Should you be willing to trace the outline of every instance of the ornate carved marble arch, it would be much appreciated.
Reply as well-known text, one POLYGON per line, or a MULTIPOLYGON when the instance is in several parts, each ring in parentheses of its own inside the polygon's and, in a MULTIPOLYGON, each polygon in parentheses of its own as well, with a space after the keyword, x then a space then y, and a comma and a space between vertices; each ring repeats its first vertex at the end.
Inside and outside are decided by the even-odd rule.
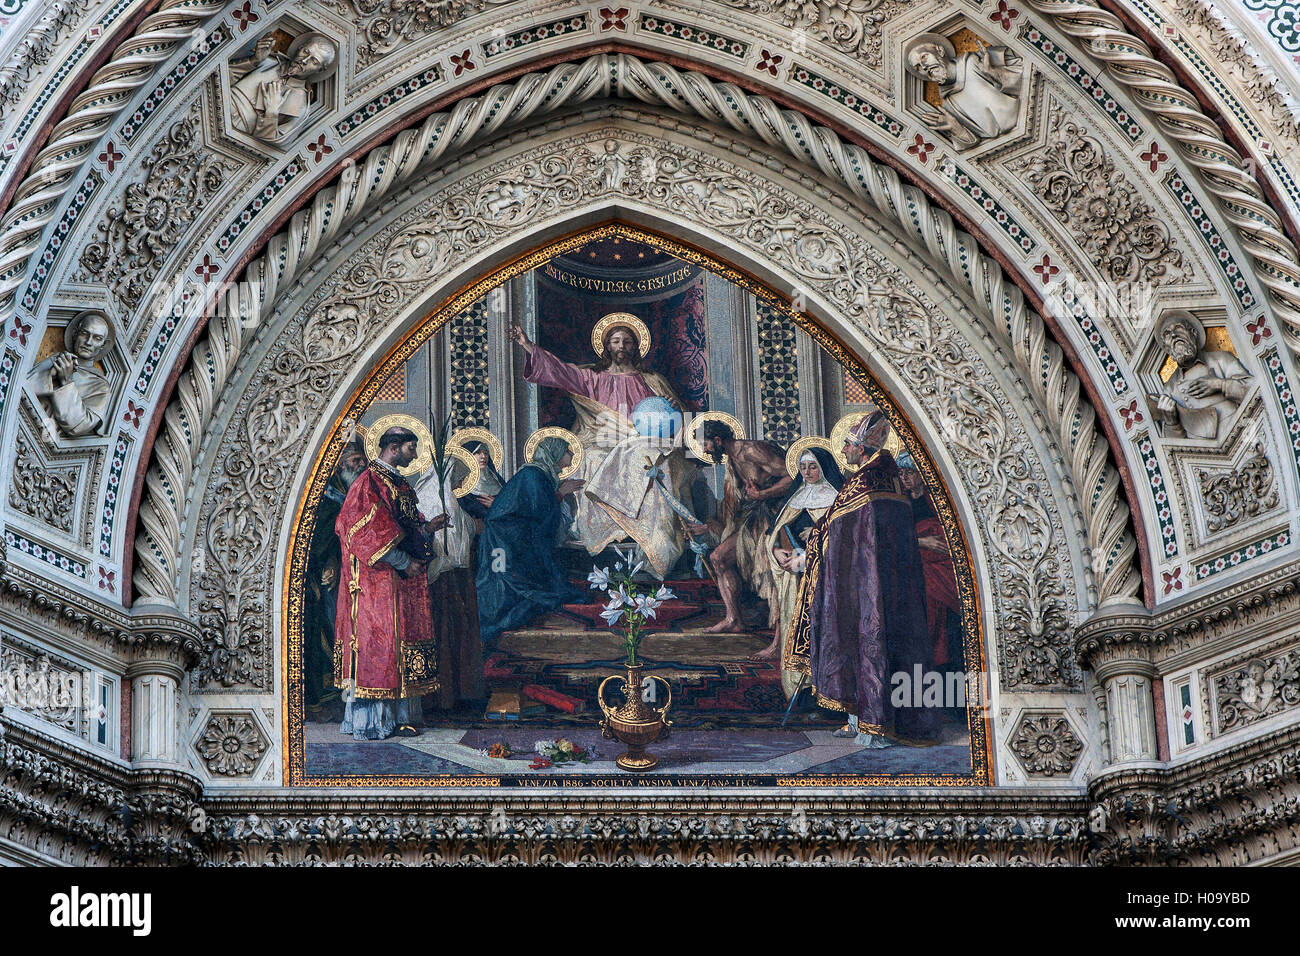
POLYGON ((880 241, 881 223, 864 223, 846 202, 794 173, 752 163, 741 144, 718 139, 707 153, 690 144, 692 129, 656 119, 635 108, 594 110, 588 121, 562 132, 518 131, 411 184, 378 207, 354 242, 322 249, 313 272, 285 289, 273 319, 241 356, 199 454, 206 467, 194 475, 196 509, 186 514, 181 600, 202 622, 205 649, 191 678, 195 701, 276 693, 280 589, 291 520, 314 455, 362 373, 436 303, 482 274, 483 263, 501 261, 581 225, 616 217, 675 233, 778 288, 804 288, 810 315, 864 361, 939 455, 939 466, 965 513, 986 604, 986 639, 996 648, 999 694, 1082 690, 1069 642, 1088 571, 1076 509, 1053 488, 1059 471, 1042 437, 1025 424, 1035 411, 1009 363, 971 333, 979 327, 970 313, 923 263, 880 241), (660 153, 649 176, 635 159, 657 145, 660 153), (626 174, 612 178, 607 165, 618 160, 626 174))
MULTIPOLYGON (((277 576, 301 460, 321 443, 340 399, 281 404, 275 384, 342 395, 353 374, 486 261, 613 215, 660 230, 690 214, 695 244, 762 277, 777 292, 805 291, 810 315, 864 360, 918 425, 963 513, 980 577, 990 663, 996 668, 994 757, 1000 784, 1064 782, 1084 793, 1084 774, 1103 770, 1094 829, 1108 840, 1105 859, 1125 859, 1124 801, 1147 784, 1106 764, 1157 760, 1183 767, 1224 742, 1271 739, 1295 709, 1290 681, 1271 679, 1294 665, 1294 578, 1287 554, 1297 535, 1296 288, 1297 83, 1250 52, 1267 38, 1230 22, 1241 14, 1197 0, 1156 0, 1118 15, 1114 2, 918 3, 652 2, 619 17, 554 3, 417 4, 163 1, 137 22, 130 2, 105 20, 100 44, 80 31, 85 4, 59 5, 17 48, 0 36, 0 120, 19 148, 0 151, 1 415, 22 446, 3 465, 7 558, 0 615, 11 624, 33 607, 31 653, 96 667, 184 716, 179 738, 147 725, 101 744, 145 764, 161 755, 206 786, 274 785, 283 779, 277 576), (1149 333, 1061 298, 1062 275, 1088 280, 1147 275, 1158 311, 1192 310, 1213 353, 1234 352, 1248 382, 1214 440, 1161 435, 1143 398, 1164 392, 1171 360, 1149 333), (1024 57, 1018 125, 958 155, 920 123, 899 53, 921 32, 962 33, 1024 57), (339 43, 339 62, 296 133, 274 149, 228 135, 227 62, 282 26, 288 36, 321 29, 339 43), (108 310, 121 352, 103 372, 115 388, 107 436, 42 434, 21 383, 59 329, 85 307, 108 310), (84 253, 110 240, 137 252, 121 296, 95 291, 84 253), (675 158, 652 179, 601 176, 605 142, 620 156, 659 147, 675 158), (147 222, 174 162, 190 198, 174 230, 147 222), (170 317, 148 311, 147 282, 178 275, 188 296, 170 317), (205 288, 236 279, 227 312, 209 318, 200 302, 205 288), (70 522, 46 504, 69 499, 87 511, 70 522), (366 262, 390 265, 401 275, 374 277, 366 262), (462 243, 439 267, 449 236, 462 243)), ((1044 817, 1082 841, 1080 807, 1040 804, 1044 817)), ((268 830, 233 799, 223 824, 255 840, 268 830)), ((1183 808, 1204 792, 1193 767, 1174 797, 1183 808)), ((1261 782, 1294 772, 1249 753, 1261 782)), ((1197 853, 1185 833, 1167 852, 1197 853)))

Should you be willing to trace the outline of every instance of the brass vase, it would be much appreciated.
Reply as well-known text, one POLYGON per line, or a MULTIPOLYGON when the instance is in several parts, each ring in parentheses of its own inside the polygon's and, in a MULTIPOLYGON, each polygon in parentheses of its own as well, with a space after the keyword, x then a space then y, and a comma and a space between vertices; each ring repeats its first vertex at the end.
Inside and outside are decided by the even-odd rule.
POLYGON ((612 675, 601 682, 597 692, 597 699, 604 716, 600 724, 605 738, 617 740, 627 746, 627 752, 617 758, 616 763, 619 768, 631 772, 645 772, 657 766, 658 759, 645 751, 645 747, 664 736, 671 725, 667 715, 672 703, 671 685, 663 678, 656 676, 651 677, 663 683, 668 698, 661 708, 657 709, 645 703, 642 693, 642 665, 638 664, 626 664, 626 676, 612 675), (605 700, 604 691, 607 684, 615 680, 623 681, 625 702, 616 708, 608 705, 605 700))

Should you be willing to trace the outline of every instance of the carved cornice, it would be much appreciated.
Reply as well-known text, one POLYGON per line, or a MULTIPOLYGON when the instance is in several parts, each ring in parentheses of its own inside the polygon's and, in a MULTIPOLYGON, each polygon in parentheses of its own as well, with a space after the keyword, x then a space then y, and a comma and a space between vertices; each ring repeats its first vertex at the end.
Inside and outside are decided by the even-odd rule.
POLYGON ((1300 727, 1289 727, 1202 759, 1170 768, 1118 769, 1095 778, 1089 793, 1095 804, 1089 814, 1089 833, 1093 846, 1091 861, 1096 864, 1241 865, 1292 851, 1300 842, 1300 727))
POLYGON ((200 787, 196 777, 165 770, 132 771, 16 723, 0 709, 0 842, 9 842, 49 858, 75 864, 183 865, 198 862, 199 852, 188 836, 200 787))
POLYGON ((217 798, 204 803, 209 815, 204 848, 210 862, 319 864, 364 861, 458 865, 517 863, 618 863, 763 865, 768 864, 959 864, 998 863, 1078 865, 1084 861, 1084 804, 1079 797, 1018 794, 817 795, 786 793, 722 799, 704 795, 624 794, 594 797, 588 795, 462 796, 425 796, 217 798))
POLYGON ((1266 619, 1277 625, 1283 612, 1300 618, 1300 562, 1293 562, 1287 565, 1258 575, 1212 594, 1204 595, 1156 615, 1152 621, 1153 638, 1159 648, 1158 657, 1163 658, 1182 651, 1199 646, 1266 619))
POLYGON ((1175 655, 1240 633, 1243 627, 1268 621, 1272 627, 1280 625, 1283 614, 1300 622, 1300 563, 1294 562, 1209 594, 1202 595, 1175 607, 1149 614, 1135 607, 1100 612, 1077 627, 1075 644, 1081 665, 1094 668, 1097 663, 1126 657, 1159 663, 1175 655))
POLYGON ((49 858, 81 863, 190 864, 195 862, 273 864, 383 863, 460 865, 526 863, 777 864, 1227 864, 1259 861, 1300 846, 1300 727, 1288 728, 1198 760, 1173 767, 1118 768, 1094 779, 1088 795, 1018 790, 881 792, 779 791, 723 795, 653 791, 589 792, 292 792, 214 794, 196 804, 199 783, 184 773, 133 770, 74 749, 0 714, 0 839, 49 858))
POLYGON ((0 540, 0 614, 8 604, 28 627, 42 623, 58 633, 78 635, 103 648, 124 664, 161 660, 174 663, 187 670, 197 660, 200 647, 199 629, 190 621, 165 608, 139 608, 133 613, 98 603, 20 566, 7 562, 4 542, 0 540))

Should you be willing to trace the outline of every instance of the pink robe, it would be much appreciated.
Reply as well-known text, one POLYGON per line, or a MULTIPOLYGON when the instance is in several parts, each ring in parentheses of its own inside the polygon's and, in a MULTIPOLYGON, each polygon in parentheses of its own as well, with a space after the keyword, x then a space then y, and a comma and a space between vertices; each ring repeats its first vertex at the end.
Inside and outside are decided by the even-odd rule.
POLYGON ((640 401, 658 394, 646 382, 641 373, 614 373, 607 371, 598 372, 567 363, 540 347, 534 347, 527 358, 524 370, 524 379, 532 383, 559 388, 586 397, 620 413, 630 419, 632 411, 640 401))

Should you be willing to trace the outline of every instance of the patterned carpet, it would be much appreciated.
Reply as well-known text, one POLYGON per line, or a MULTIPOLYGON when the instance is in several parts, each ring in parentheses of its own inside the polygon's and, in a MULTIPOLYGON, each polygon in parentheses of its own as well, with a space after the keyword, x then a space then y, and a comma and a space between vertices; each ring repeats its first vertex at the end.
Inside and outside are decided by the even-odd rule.
MULTIPOLYGON (((770 643, 772 631, 756 628, 744 633, 708 634, 703 630, 722 618, 723 608, 716 586, 709 580, 683 580, 666 582, 680 597, 664 605, 639 649, 645 675, 664 677, 673 687, 673 711, 681 727, 779 726, 788 702, 780 687, 780 673, 776 662, 747 660, 770 643)), ((516 689, 532 683, 581 701, 589 712, 597 711, 596 690, 605 677, 624 673, 622 637, 611 631, 599 617, 600 603, 568 606, 531 624, 529 628, 505 633, 485 662, 485 675, 491 690, 516 689)), ((789 727, 823 727, 837 722, 811 708, 791 715, 789 727)), ((562 725, 572 723, 556 711, 546 716, 562 725)), ((751 612, 751 619, 765 616, 761 605, 751 612)))

